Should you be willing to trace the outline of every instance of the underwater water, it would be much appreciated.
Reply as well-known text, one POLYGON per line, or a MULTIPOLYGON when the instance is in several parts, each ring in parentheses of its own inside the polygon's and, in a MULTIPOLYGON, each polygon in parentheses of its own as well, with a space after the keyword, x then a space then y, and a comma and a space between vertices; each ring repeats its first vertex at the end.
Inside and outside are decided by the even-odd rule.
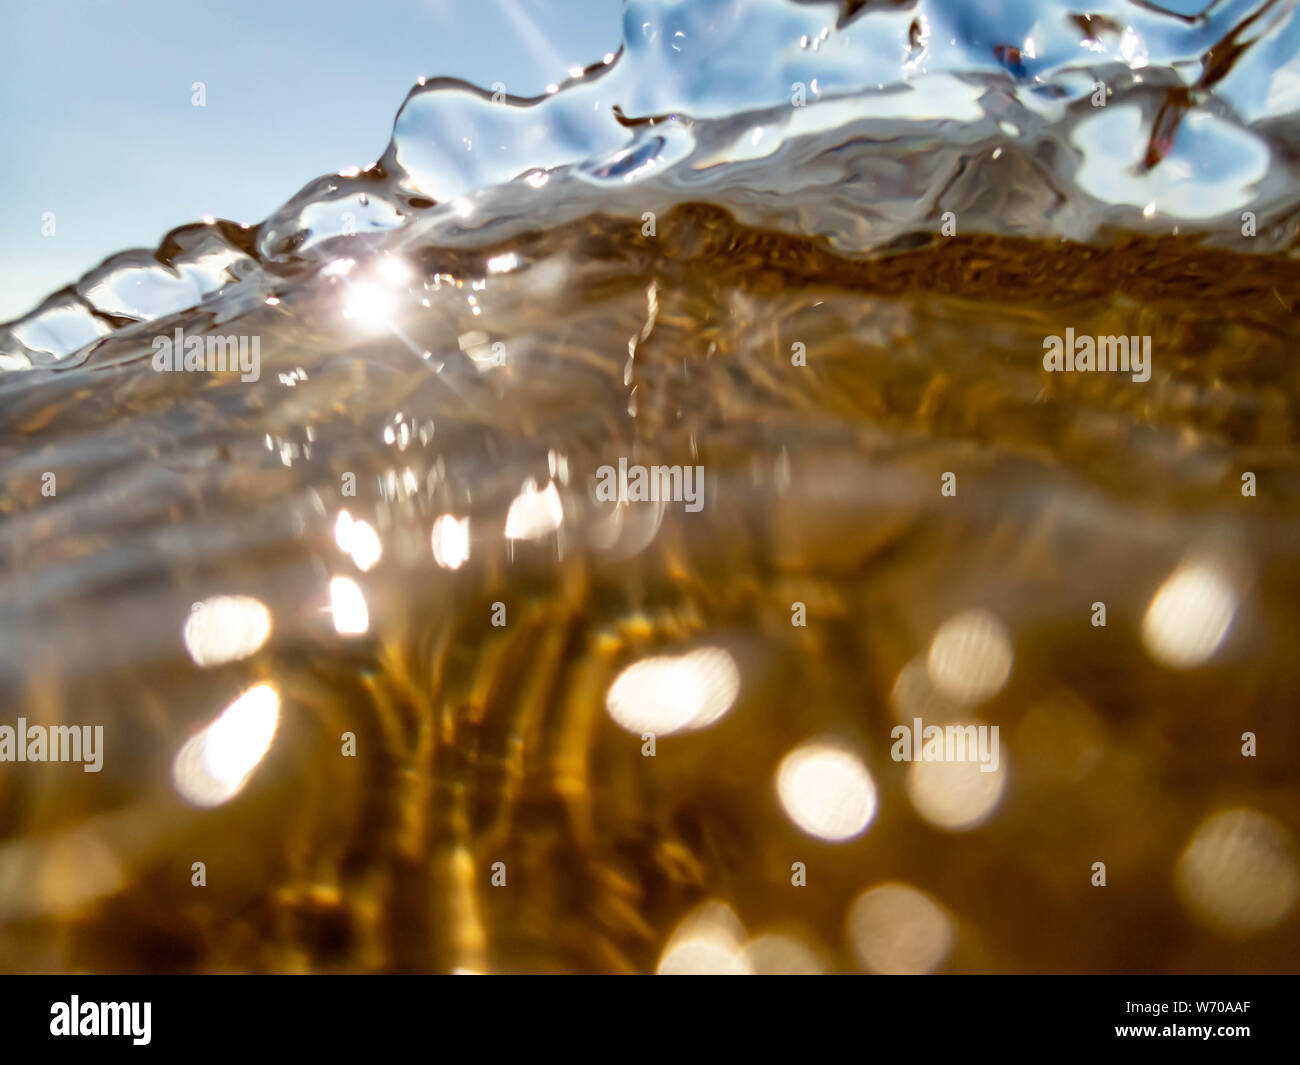
POLYGON ((97 767, 7 757, 0 728, 0 964, 9 971, 1214 972, 1295 970, 1299 948, 1300 416, 1297 359, 1300 24, 1294 5, 999 2, 797 3, 790 0, 628 0, 622 50, 562 78, 536 101, 437 78, 411 89, 384 157, 365 171, 319 177, 259 225, 207 220, 112 258, 0 333, 0 679, 14 753, 24 728, 102 727, 97 767), (981 758, 924 757, 926 726, 995 738, 981 758), (669 467, 673 498, 641 498, 632 468, 669 467), (1096 370, 1104 337, 1125 339, 1126 368, 1096 370))

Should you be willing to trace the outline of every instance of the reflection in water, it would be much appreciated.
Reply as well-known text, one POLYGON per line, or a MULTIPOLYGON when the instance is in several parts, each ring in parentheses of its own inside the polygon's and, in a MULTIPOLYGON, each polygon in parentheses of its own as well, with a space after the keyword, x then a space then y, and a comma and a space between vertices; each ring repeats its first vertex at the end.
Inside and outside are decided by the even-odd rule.
POLYGON ((647 658, 630 665, 615 679, 606 696, 606 706, 611 718, 629 732, 667 735, 681 731, 702 729, 714 723, 729 711, 737 698, 740 686, 740 675, 732 655, 726 649, 705 647, 680 656, 660 656, 647 658))
POLYGON ((952 831, 967 830, 978 826, 988 819, 999 802, 1005 786, 1008 760, 1006 749, 1001 747, 997 769, 988 773, 978 760, 946 761, 913 761, 908 768, 907 793, 914 807, 925 820, 936 827, 952 831))
POLYGON ((253 596, 217 595, 194 605, 184 624, 183 638, 186 649, 198 666, 214 666, 243 659, 253 654, 265 644, 271 632, 271 616, 265 605, 253 596))
POLYGON ((538 489, 536 483, 530 480, 510 505, 505 528, 505 537, 510 540, 532 540, 539 539, 558 529, 563 522, 563 509, 556 484, 552 482, 548 483, 545 489, 538 489))
POLYGON ((657 970, 660 975, 694 975, 705 974, 748 975, 752 973, 751 962, 745 951, 745 931, 734 912, 723 903, 714 901, 704 904, 686 917, 670 938, 660 959, 657 970))
POLYGON ((469 518, 460 519, 450 514, 443 514, 434 521, 431 536, 432 551, 439 566, 449 569, 459 569, 470 557, 469 518))
POLYGON ((537 101, 501 100, 435 79, 412 90, 380 163, 313 181, 256 228, 210 219, 105 264, 0 334, 0 689, 30 723, 103 722, 103 772, 0 764, 0 959, 22 970, 820 972, 1287 970, 1296 958, 1300 623, 1300 382, 1294 154, 1297 7, 1272 4, 1244 38, 1233 34, 1262 4, 1213 5, 1193 21, 1122 1, 1085 26, 1058 0, 840 5, 761 0, 633 0, 626 48, 537 101), (262 376, 152 371, 151 338, 180 329, 193 338, 261 337, 262 376), (916 721, 1002 729, 998 771, 967 761, 892 761, 890 728, 916 721), (702 509, 594 498, 598 469, 702 466, 709 486, 702 509), (1043 370, 1044 339, 1151 337, 1151 376, 1043 370), (211 876, 200 895, 181 874, 199 852, 211 876), (1104 69, 1110 102, 1094 108, 1090 88, 1104 69), (1095 862, 1110 863, 1111 887, 1091 886, 1095 862))
POLYGON ((1275 820, 1251 809, 1232 809, 1213 814, 1197 828, 1176 866, 1176 883, 1190 914, 1202 924, 1236 937, 1254 934, 1277 925, 1293 908, 1300 895, 1300 853, 1294 835, 1275 820))
POLYGON ((362 572, 367 572, 376 564, 382 555, 382 544, 373 527, 365 521, 352 519, 347 510, 340 510, 334 528, 336 542, 340 550, 350 555, 353 561, 362 572))
POLYGON ((347 636, 361 635, 369 630, 369 613, 364 595, 357 583, 348 577, 338 576, 331 579, 329 583, 330 610, 335 629, 340 635, 347 636))
POLYGON ((891 706, 898 720, 909 725, 918 718, 926 723, 939 725, 964 718, 966 711, 965 703, 941 693, 932 681, 927 660, 922 656, 917 656, 908 661, 899 672, 891 693, 891 706))
POLYGON ((875 813, 877 799, 875 786, 866 768, 858 758, 850 752, 823 744, 809 744, 792 751, 782 762, 777 773, 777 787, 785 812, 802 830, 818 838, 837 842, 853 838, 865 830, 875 813))
POLYGON ((279 721, 280 701, 275 689, 266 683, 250 689, 233 702, 216 720, 185 743, 177 754, 172 766, 172 779, 179 794, 189 802, 202 807, 212 807, 227 802, 237 794, 269 750, 279 721))
POLYGON ((1193 668, 1206 662, 1219 647, 1227 633, 1237 609, 1238 594, 1228 572, 1208 561, 1184 563, 1163 583, 1152 600, 1143 620, 1142 635, 1147 648, 1156 659, 1173 668, 1193 668))
POLYGON ((359 281, 347 285, 342 316, 366 330, 377 331, 389 325, 393 319, 397 301, 394 292, 383 284, 372 281, 359 281))
POLYGON ((929 676, 935 687, 943 694, 962 703, 976 703, 990 698, 1002 688, 1011 673, 1013 655, 1009 638, 998 619, 987 611, 971 610, 948 619, 935 634, 930 646, 928 661, 929 676))
POLYGON ((774 933, 755 936, 746 945, 745 949, 751 972, 760 975, 821 975, 827 972, 826 966, 814 951, 795 937, 774 933))
POLYGON ((847 932, 854 951, 870 971, 885 974, 922 974, 931 972, 938 968, 952 948, 956 932, 952 919, 934 899, 906 884, 886 883, 866 891, 853 902, 847 918, 847 932))

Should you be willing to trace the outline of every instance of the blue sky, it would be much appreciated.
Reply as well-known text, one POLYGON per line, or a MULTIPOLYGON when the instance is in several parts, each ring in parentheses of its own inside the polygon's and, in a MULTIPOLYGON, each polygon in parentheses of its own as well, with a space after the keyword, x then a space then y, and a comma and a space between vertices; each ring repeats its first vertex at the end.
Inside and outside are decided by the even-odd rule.
POLYGON ((369 163, 383 153, 400 102, 419 76, 453 75, 487 86, 500 80, 513 95, 536 95, 572 65, 585 65, 616 49, 621 39, 620 0, 204 0, 5 0, 0 5, 0 37, 7 55, 0 67, 0 236, 0 322, 26 312, 47 293, 77 278, 106 256, 128 247, 153 247, 168 229, 207 215, 258 222, 309 180, 326 172, 369 163), (206 107, 192 107, 192 83, 205 83, 206 107), (55 215, 55 236, 42 236, 42 215, 55 215))

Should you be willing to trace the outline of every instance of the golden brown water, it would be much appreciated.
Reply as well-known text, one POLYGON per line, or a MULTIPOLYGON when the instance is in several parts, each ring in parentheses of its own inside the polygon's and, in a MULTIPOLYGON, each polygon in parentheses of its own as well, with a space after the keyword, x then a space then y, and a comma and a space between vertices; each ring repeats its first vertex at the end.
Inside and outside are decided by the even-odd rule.
POLYGON ((1300 598, 1295 259, 1208 249, 1189 239, 1120 237, 1105 246, 957 236, 865 261, 841 259, 808 242, 740 226, 715 207, 686 206, 660 218, 653 238, 635 222, 594 216, 483 251, 416 250, 385 326, 365 336, 339 317, 359 276, 316 279, 220 324, 198 312, 176 319, 188 331, 261 336, 261 385, 229 373, 153 373, 149 333, 117 334, 95 350, 96 369, 8 390, 0 414, 3 695, 11 719, 104 725, 103 772, 72 765, 0 764, 0 967, 24 971, 647 971, 678 968, 993 971, 1276 971, 1296 968, 1300 598), (264 758, 211 809, 187 801, 177 753, 242 693, 260 684, 278 695, 278 725, 264 758), (804 801, 835 822, 840 806, 779 785, 784 758, 807 743, 852 754, 875 790, 866 828, 841 843, 818 837, 791 812, 804 801), (709 670, 630 674, 644 713, 739 680, 739 692, 710 725, 658 737, 653 758, 608 706, 618 677, 639 661, 713 648, 709 670), (958 778, 891 760, 891 728, 914 717, 1000 726, 1002 769, 958 778), (183 629, 193 604, 232 594, 257 599, 272 619, 269 639, 240 659, 202 668, 183 629), (704 507, 601 504, 592 493, 597 467, 620 459, 705 467, 704 507), (1075 334, 1152 336, 1151 377, 1043 370, 1043 338, 1075 334), (340 547, 339 511, 372 529, 383 555, 366 568, 340 547), (350 636, 328 589, 336 576, 353 581, 365 601, 364 633, 350 636), (469 520, 463 565, 431 550, 442 515, 469 520), (512 511, 532 482, 557 502, 512 511), (509 250, 519 262, 501 273, 486 264, 509 250), (57 473, 57 495, 42 495, 42 471, 57 473))

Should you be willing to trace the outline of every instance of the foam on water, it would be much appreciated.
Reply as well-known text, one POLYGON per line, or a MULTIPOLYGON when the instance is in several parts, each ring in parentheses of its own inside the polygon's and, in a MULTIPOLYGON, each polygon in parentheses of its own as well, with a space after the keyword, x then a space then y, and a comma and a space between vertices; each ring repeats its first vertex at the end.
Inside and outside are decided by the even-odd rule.
POLYGON ((1296 235, 1297 163, 1288 143, 1300 112, 1300 22, 1294 5, 1277 0, 1151 3, 1102 0, 1084 12, 1062 0, 797 3, 790 0, 627 0, 622 50, 568 76, 537 98, 525 100, 451 79, 421 80, 401 106, 385 156, 366 170, 324 176, 308 184, 258 227, 211 220, 173 230, 157 249, 121 252, 20 319, 0 326, 0 370, 81 365, 88 347, 115 331, 202 305, 216 305, 218 319, 258 301, 341 254, 414 241, 452 246, 480 244, 599 211, 635 217, 689 200, 722 204, 744 222, 817 238, 843 254, 865 254, 905 245, 912 234, 933 232, 945 211, 959 215, 963 231, 1089 240, 1115 229, 1233 238, 1246 210, 1258 216, 1253 252, 1291 248, 1296 235))

